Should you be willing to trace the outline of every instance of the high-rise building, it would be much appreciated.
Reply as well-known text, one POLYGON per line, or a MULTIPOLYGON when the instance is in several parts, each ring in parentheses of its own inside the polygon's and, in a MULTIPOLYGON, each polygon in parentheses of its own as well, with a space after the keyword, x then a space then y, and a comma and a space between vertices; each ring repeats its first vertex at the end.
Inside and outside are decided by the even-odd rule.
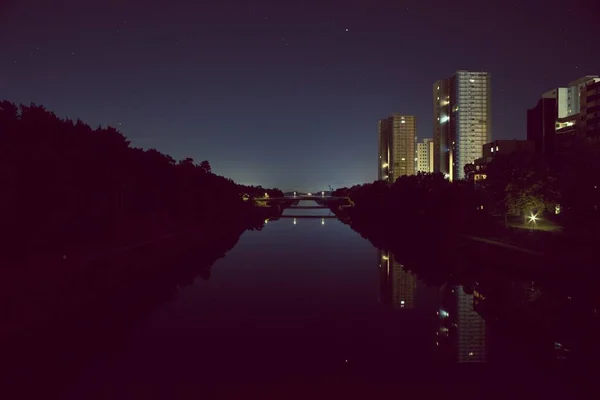
POLYGON ((422 140, 422 142, 417 144, 417 172, 431 173, 434 172, 434 163, 433 159, 434 153, 434 144, 433 139, 427 138, 422 140))
POLYGON ((457 71, 453 76, 436 82, 433 86, 434 160, 434 171, 443 173, 451 180, 464 178, 464 166, 481 157, 483 144, 491 142, 492 138, 491 117, 491 83, 490 74, 485 72, 457 71))
POLYGON ((588 118, 588 102, 595 97, 588 97, 588 88, 593 88, 595 83, 600 82, 599 76, 585 76, 569 83, 567 87, 560 87, 543 93, 535 108, 527 110, 527 139, 535 143, 536 152, 551 157, 568 151, 575 137, 587 137, 585 122, 588 118))
POLYGON ((393 183, 401 175, 415 175, 415 157, 416 117, 411 115, 398 114, 394 114, 386 119, 379 120, 378 145, 378 179, 393 183))

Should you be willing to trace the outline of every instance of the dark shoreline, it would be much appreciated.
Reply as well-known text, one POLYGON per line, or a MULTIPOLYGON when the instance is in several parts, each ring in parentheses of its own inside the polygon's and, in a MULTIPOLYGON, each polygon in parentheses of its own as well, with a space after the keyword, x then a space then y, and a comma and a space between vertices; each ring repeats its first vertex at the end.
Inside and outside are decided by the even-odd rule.
POLYGON ((348 225, 377 248, 392 252, 408 269, 413 270, 426 279, 429 277, 438 283, 452 275, 455 278, 462 276, 469 278, 488 274, 510 276, 534 280, 549 289, 575 297, 587 303, 600 305, 600 299, 595 288, 600 279, 596 258, 592 257, 594 247, 588 242, 579 242, 574 250, 568 251, 574 239, 566 240, 567 236, 562 233, 534 232, 516 228, 495 227, 491 230, 488 223, 465 225, 453 232, 449 224, 439 223, 434 230, 426 223, 420 227, 416 224, 399 225, 396 219, 386 219, 374 212, 365 212, 356 207, 344 209, 331 207, 332 212, 344 223, 348 225), (447 265, 463 265, 459 270, 450 269, 447 265))

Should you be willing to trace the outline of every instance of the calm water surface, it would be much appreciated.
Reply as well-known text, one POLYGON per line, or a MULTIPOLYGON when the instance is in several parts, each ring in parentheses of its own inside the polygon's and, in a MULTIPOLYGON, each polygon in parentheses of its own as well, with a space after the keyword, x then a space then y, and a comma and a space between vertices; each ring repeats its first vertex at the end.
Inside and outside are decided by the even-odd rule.
POLYGON ((282 219, 268 222, 263 230, 246 232, 232 251, 213 265, 210 280, 197 278, 193 284, 179 289, 176 297, 139 323, 127 335, 126 343, 81 369, 64 393, 64 398, 174 398, 188 394, 247 399, 252 392, 263 398, 279 390, 278 398, 307 397, 302 390, 318 390, 311 398, 327 392, 343 397, 416 393, 428 396, 438 394, 450 398, 504 393, 534 396, 567 390, 567 397, 576 398, 575 394, 552 382, 552 372, 541 367, 539 357, 532 348, 509 333, 493 328, 473 309, 474 293, 460 286, 428 287, 394 260, 392 256, 376 249, 366 240, 336 219, 320 218, 286 218, 285 215, 329 215, 329 210, 286 210, 282 219))

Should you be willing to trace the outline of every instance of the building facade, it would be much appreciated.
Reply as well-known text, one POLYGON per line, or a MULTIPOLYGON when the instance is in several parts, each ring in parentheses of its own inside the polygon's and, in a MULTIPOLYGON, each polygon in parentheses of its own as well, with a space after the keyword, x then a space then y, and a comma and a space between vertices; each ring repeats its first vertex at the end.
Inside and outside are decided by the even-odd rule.
POLYGON ((555 126, 558 116, 558 104, 556 98, 548 98, 542 97, 534 108, 527 110, 527 140, 533 142, 537 153, 543 154, 554 155, 555 149, 555 126))
POLYGON ((476 182, 486 179, 487 175, 485 170, 488 163, 490 163, 493 159, 499 155, 508 155, 517 152, 521 152, 534 153, 536 150, 536 146, 535 142, 528 140, 518 140, 515 139, 511 140, 497 140, 484 144, 482 148, 482 157, 474 161, 474 166, 475 168, 473 178, 476 182))
POLYGON ((600 141, 600 79, 596 79, 593 81, 589 82, 581 89, 580 98, 580 114, 579 123, 582 134, 586 139, 597 142, 600 141))
POLYGON ((378 130, 378 179, 393 183, 399 177, 405 175, 415 175, 415 159, 416 117, 412 115, 407 115, 398 113, 379 121, 378 130))
POLYGON ((457 71, 454 75, 448 78, 435 82, 433 86, 433 100, 434 170, 445 174, 447 178, 451 180, 464 178, 464 166, 481 157, 481 153, 483 144, 490 142, 492 137, 491 118, 491 83, 490 74, 486 72, 457 71))
POLYGON ((542 94, 537 106, 527 111, 527 139, 534 142, 536 151, 548 157, 553 157, 559 154, 567 153, 574 142, 574 138, 590 138, 586 121, 593 120, 594 106, 594 88, 600 81, 599 76, 585 76, 569 83, 566 87, 556 88, 542 94))
POLYGON ((434 162, 433 158, 434 152, 434 144, 433 139, 427 138, 422 140, 422 142, 417 144, 417 172, 431 173, 434 172, 434 162))
POLYGON ((534 152, 535 148, 534 142, 526 140, 520 140, 514 139, 512 140, 496 140, 489 143, 484 144, 482 150, 482 155, 484 159, 491 160, 496 156, 502 154, 509 154, 517 152, 534 152))

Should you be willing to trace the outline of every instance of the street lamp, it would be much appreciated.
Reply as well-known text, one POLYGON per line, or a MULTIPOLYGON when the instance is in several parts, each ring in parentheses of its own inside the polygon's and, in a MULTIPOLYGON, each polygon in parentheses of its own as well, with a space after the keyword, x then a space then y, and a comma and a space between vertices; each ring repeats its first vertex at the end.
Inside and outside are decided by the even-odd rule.
POLYGON ((528 218, 529 218, 529 222, 532 222, 533 224, 534 229, 535 229, 537 222, 538 219, 537 215, 536 215, 532 213, 528 218))

